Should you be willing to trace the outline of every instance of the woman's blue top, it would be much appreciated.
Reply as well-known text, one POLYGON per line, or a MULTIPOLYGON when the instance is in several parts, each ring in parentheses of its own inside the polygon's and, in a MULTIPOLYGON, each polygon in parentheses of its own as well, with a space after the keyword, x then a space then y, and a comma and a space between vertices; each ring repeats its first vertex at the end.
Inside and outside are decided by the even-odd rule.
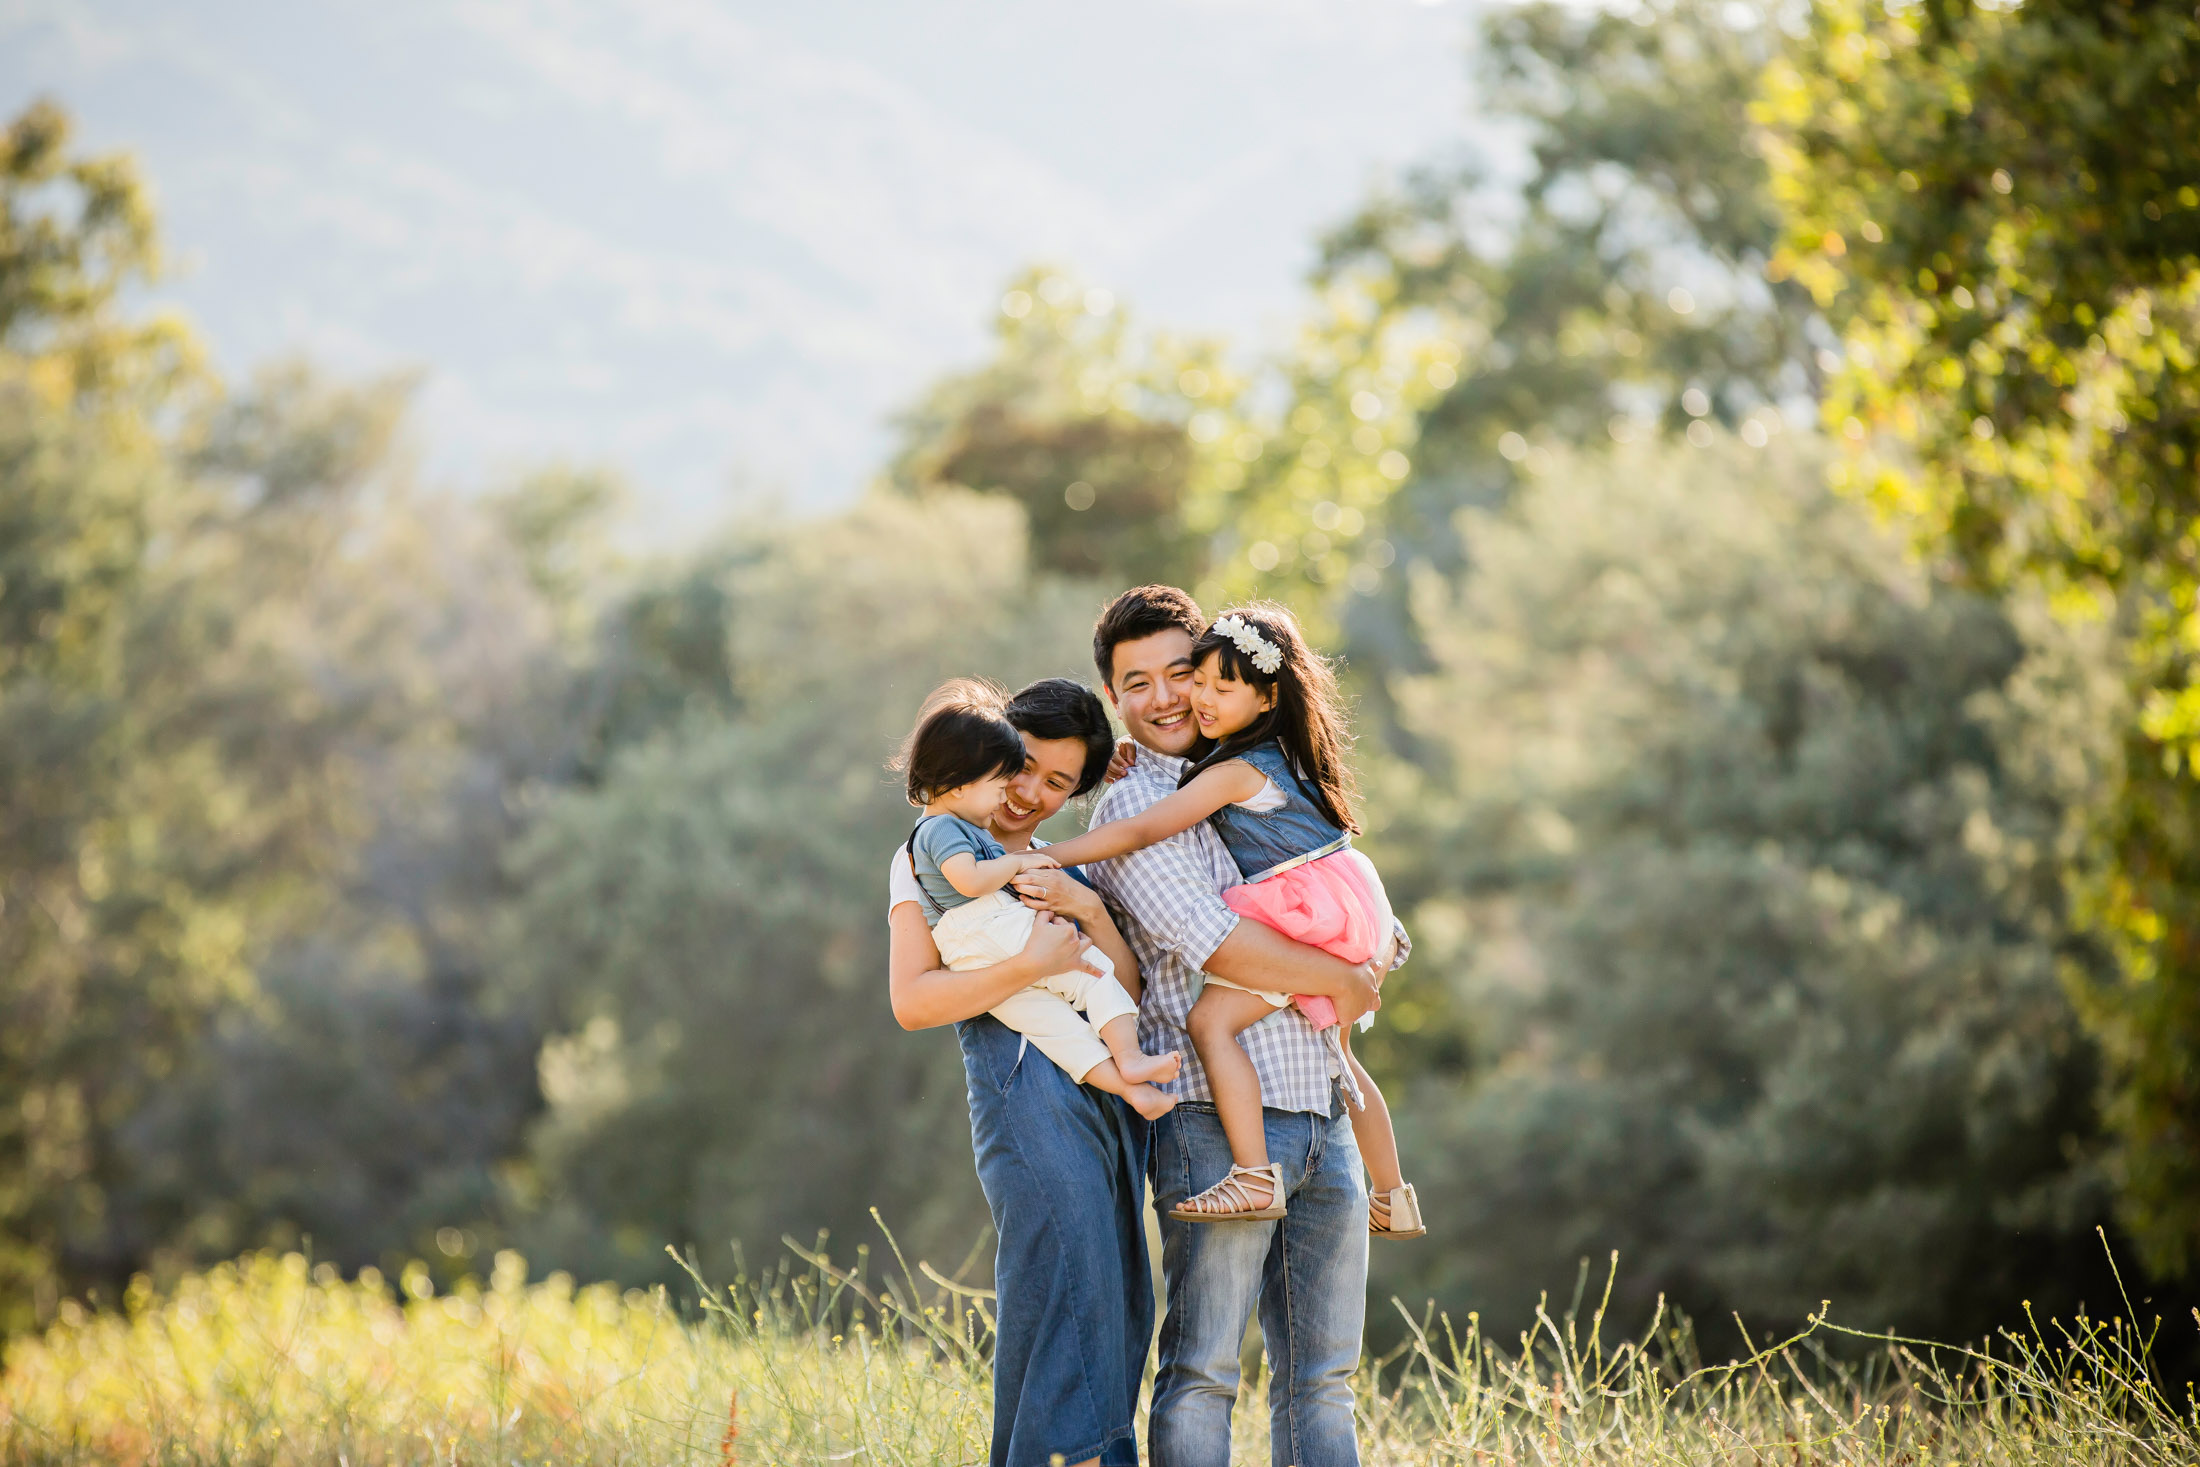
POLYGON ((1228 804, 1210 818, 1247 883, 1257 882, 1288 868, 1347 847, 1351 838, 1323 814, 1278 742, 1269 739, 1236 756, 1265 775, 1284 796, 1284 806, 1262 814, 1228 804))

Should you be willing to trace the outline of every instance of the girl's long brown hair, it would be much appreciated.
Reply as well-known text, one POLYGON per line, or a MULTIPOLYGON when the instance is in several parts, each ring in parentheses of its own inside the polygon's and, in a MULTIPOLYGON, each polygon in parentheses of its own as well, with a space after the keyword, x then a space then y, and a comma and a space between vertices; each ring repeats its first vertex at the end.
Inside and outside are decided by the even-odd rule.
POLYGON ((1328 660, 1310 649, 1290 611, 1272 602, 1257 602, 1222 613, 1239 618, 1279 651, 1282 661, 1275 674, 1262 673, 1236 644, 1210 626, 1195 642, 1190 657, 1195 668, 1217 655, 1223 674, 1274 694, 1273 708, 1219 743, 1202 738, 1180 778, 1180 787, 1205 769, 1235 757, 1271 738, 1279 743, 1318 807, 1329 821, 1350 834, 1361 830, 1353 810, 1357 790, 1346 759, 1351 739, 1335 677, 1328 660))

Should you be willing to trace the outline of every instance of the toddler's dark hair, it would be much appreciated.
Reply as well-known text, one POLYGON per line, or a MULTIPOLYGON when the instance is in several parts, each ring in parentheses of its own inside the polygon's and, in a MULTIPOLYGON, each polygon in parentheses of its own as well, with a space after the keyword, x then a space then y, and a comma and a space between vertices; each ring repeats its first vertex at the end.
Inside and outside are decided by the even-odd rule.
POLYGON ((1100 698, 1088 688, 1070 679, 1057 677, 1038 680, 1015 694, 1005 709, 1009 721, 1022 732, 1043 740, 1078 739, 1085 744, 1086 753, 1080 781, 1072 795, 1083 795, 1101 782, 1114 751, 1116 740, 1100 698))
POLYGON ((889 767, 905 774, 907 799, 920 807, 943 793, 992 776, 1013 776, 1022 770, 1027 756, 1021 736, 1006 716, 1006 691, 986 680, 963 678, 943 684, 924 700, 916 725, 889 767))

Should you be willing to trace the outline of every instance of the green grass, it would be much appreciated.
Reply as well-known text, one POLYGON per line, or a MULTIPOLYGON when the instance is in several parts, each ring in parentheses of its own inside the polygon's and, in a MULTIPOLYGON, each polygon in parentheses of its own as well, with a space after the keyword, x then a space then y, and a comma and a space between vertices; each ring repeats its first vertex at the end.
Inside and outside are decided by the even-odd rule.
MULTIPOLYGON (((576 1286, 559 1274, 530 1284, 516 1255, 500 1254, 490 1282, 431 1297, 424 1269, 409 1269, 395 1290, 374 1273, 348 1282, 296 1255, 257 1255, 191 1277, 160 1296, 141 1285, 115 1313, 69 1307, 47 1332, 12 1344, 0 1382, 0 1461, 27 1464, 466 1464, 983 1463, 988 1433, 988 1296, 896 1259, 884 1276, 798 1248, 799 1262, 710 1292, 703 1313, 683 1318, 662 1294, 576 1286)), ((1696 1365, 1686 1326, 1665 1319, 1639 1337, 1607 1342, 1601 1308, 1540 1315, 1534 1333, 1510 1343, 1422 1318, 1394 1357, 1364 1369, 1359 1386, 1366 1460, 1374 1464, 2041 1464, 2200 1462, 2200 1420, 2188 1395, 2173 1403, 2145 1368, 2148 1343, 2127 1319, 2039 1324, 1976 1349, 1952 1349, 1847 1332, 1825 1319, 1737 1364, 1696 1365)), ((1239 1402, 1236 1461, 1267 1463, 1263 1381, 1253 1379, 1239 1402)))

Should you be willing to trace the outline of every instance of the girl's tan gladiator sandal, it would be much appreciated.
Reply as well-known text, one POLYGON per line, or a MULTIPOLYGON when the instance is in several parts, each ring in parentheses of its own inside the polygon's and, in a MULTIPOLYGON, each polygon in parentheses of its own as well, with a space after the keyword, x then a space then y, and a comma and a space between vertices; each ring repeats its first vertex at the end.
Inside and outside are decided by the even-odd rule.
POLYGON ((1272 1163, 1262 1167, 1233 1166, 1229 1175, 1208 1189, 1171 1209, 1169 1216, 1176 1220, 1196 1222, 1215 1222, 1280 1219, 1286 1216, 1280 1164, 1272 1163), (1268 1184, 1269 1200, 1265 1205, 1255 1206, 1255 1195, 1240 1178, 1260 1179, 1268 1184))
POLYGON ((1370 1191, 1369 1230, 1372 1236, 1405 1239, 1421 1237, 1427 1232, 1418 1207, 1413 1185, 1406 1184, 1386 1192, 1370 1191), (1381 1208, 1381 1222, 1379 1226, 1377 1208, 1381 1208))

